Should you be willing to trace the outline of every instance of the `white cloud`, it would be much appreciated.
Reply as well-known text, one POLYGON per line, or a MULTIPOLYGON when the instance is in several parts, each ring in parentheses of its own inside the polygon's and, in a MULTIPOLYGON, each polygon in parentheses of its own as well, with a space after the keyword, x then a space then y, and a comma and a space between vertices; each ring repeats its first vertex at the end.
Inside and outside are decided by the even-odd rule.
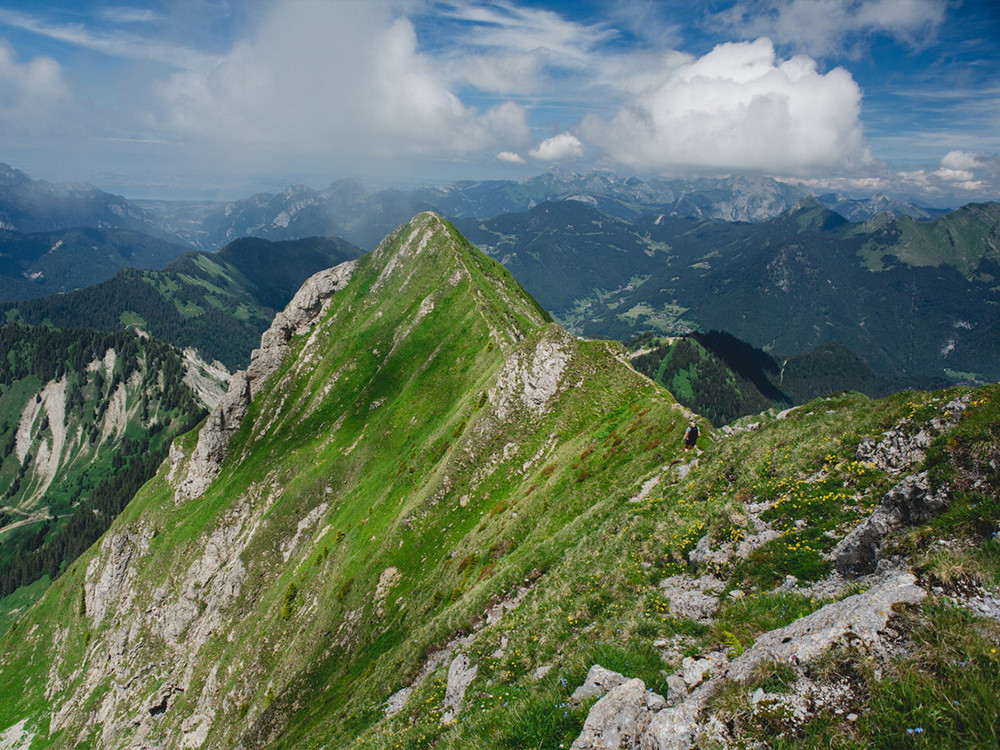
POLYGON ((501 161, 513 164, 522 165, 526 163, 526 161, 524 157, 517 153, 505 151, 497 154, 496 158, 501 161))
POLYGON ((125 24, 138 23, 148 23, 161 20, 162 16, 152 9, 148 8, 119 6, 101 8, 100 13, 103 18, 112 23, 121 23, 125 24))
POLYGON ((852 172, 871 163, 860 122, 861 91, 849 73, 841 68, 820 75, 813 60, 802 55, 786 60, 777 59, 772 43, 764 38, 751 43, 721 44, 706 55, 677 66, 676 57, 665 64, 660 77, 642 91, 636 91, 611 119, 586 117, 580 131, 587 141, 601 148, 613 160, 632 168, 647 170, 742 170, 791 175, 806 175, 820 171, 852 172))
POLYGON ((795 181, 816 192, 836 192, 856 196, 884 193, 910 199, 923 200, 937 206, 947 205, 953 208, 970 201, 994 201, 1000 188, 1000 154, 981 154, 956 150, 948 153, 938 163, 924 168, 894 171, 886 164, 879 165, 872 175, 860 177, 820 177, 795 181))
POLYGON ((729 9, 709 16, 707 24, 748 39, 764 36, 814 56, 842 54, 860 55, 859 40, 868 35, 877 34, 888 36, 913 47, 923 46, 931 41, 944 21, 948 7, 948 0, 746 0, 729 9))
POLYGON ((13 48, 4 40, 0 38, 0 130, 8 136, 41 133, 53 128, 61 129, 61 115, 72 100, 59 63, 48 57, 36 57, 26 62, 19 62, 13 48))
MULTIPOLYGON (((0 9, 0 23, 31 32, 64 43, 99 52, 106 55, 137 60, 150 60, 181 68, 197 68, 211 63, 211 57, 186 46, 115 30, 92 31, 81 25, 53 24, 41 18, 16 11, 0 9)), ((139 19, 132 18, 132 23, 139 19)))
POLYGON ((174 75, 161 89, 163 106, 156 120, 182 137, 190 136, 238 149, 250 146, 261 150, 255 156, 278 150, 315 161, 334 160, 345 154, 351 158, 416 156, 457 157, 484 150, 514 150, 530 143, 526 109, 514 102, 502 102, 484 111, 466 105, 448 85, 434 58, 419 51, 412 21, 395 13, 392 4, 363 2, 309 3, 279 1, 258 27, 256 35, 235 45, 229 53, 208 65, 174 75))
POLYGON ((578 138, 569 133, 562 133, 542 141, 530 154, 533 158, 544 161, 566 161, 582 157, 584 153, 584 147, 578 138))
POLYGON ((953 150, 943 157, 937 169, 925 173, 929 182, 934 183, 942 190, 955 190, 973 192, 995 191, 1000 185, 1000 154, 989 155, 953 150))

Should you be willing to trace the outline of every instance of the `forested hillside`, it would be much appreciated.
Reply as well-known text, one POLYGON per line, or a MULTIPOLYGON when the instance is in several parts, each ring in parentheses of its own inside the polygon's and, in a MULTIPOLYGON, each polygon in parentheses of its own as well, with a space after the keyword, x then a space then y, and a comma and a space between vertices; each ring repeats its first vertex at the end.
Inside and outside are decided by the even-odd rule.
POLYGON ((178 351, 171 345, 127 331, 112 333, 6 324, 0 327, 0 351, 6 354, 0 369, 0 619, 8 618, 8 609, 23 605, 24 597, 9 602, 3 598, 42 579, 55 580, 78 555, 99 538, 143 483, 149 479, 166 456, 171 440, 197 423, 206 412, 186 380, 188 371, 178 351))
POLYGON ((132 231, 101 228, 79 228, 46 233, 24 234, 0 231, 0 301, 28 299, 63 293, 102 282, 126 267, 160 269, 183 254, 192 251, 190 247, 132 231))
POLYGON ((232 243, 217 253, 194 253, 183 256, 159 272, 127 268, 103 283, 63 295, 0 305, 0 317, 10 321, 66 327, 85 326, 106 331, 127 327, 136 328, 179 347, 196 349, 205 361, 217 360, 230 369, 247 365, 251 351, 277 311, 286 304, 305 279, 317 271, 358 256, 361 250, 341 240, 318 238, 273 243, 266 240, 245 238, 232 243))
POLYGON ((907 389, 931 389, 947 387, 947 380, 924 377, 898 377, 876 374, 856 355, 838 344, 827 344, 805 353, 786 356, 774 356, 727 333, 712 331, 662 339, 649 332, 629 342, 631 362, 636 369, 670 390, 680 403, 709 419, 715 426, 723 426, 740 417, 771 409, 782 410, 837 391, 852 390, 876 398, 907 389))

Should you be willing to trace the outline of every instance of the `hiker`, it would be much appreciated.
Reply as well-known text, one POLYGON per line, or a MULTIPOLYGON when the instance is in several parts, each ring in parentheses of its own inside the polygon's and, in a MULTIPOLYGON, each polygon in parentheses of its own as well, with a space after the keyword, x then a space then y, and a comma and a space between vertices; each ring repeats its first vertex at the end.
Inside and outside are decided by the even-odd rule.
POLYGON ((683 440, 684 450, 687 451, 695 447, 699 436, 699 429, 694 421, 691 421, 684 435, 683 440))

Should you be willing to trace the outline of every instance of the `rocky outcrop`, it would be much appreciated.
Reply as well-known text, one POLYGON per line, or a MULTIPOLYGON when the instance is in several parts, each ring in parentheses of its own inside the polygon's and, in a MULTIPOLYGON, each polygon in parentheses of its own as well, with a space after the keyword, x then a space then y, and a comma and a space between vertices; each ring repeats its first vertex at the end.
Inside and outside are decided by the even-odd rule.
POLYGON ((550 408, 554 398, 559 391, 563 375, 570 360, 572 351, 567 333, 555 326, 550 326, 536 346, 530 350, 517 352, 509 358, 497 378, 496 384, 489 394, 490 400, 494 405, 497 417, 501 421, 508 419, 519 407, 538 417, 550 408))
POLYGON ((444 703, 444 712, 442 718, 443 724, 449 724, 453 722, 461 711, 466 690, 475 678, 478 672, 478 666, 472 663, 468 655, 463 653, 457 656, 452 662, 449 667, 444 703))
POLYGON ((607 669, 599 664, 595 664, 590 668, 583 684, 575 690, 570 699, 571 703, 578 704, 595 697, 604 695, 613 689, 627 682, 628 678, 616 672, 607 669))
POLYGON ((571 746, 571 750, 615 750, 619 748, 638 748, 640 741, 655 714, 667 706, 663 697, 647 689, 643 681, 637 678, 629 680, 623 677, 625 681, 613 688, 591 708, 581 733, 571 746))
POLYGON ((88 566, 84 596, 85 611, 95 627, 101 624, 107 612, 128 609, 135 594, 132 584, 137 575, 135 561, 147 552, 153 533, 146 528, 127 528, 105 538, 101 548, 101 554, 95 557, 88 566))
POLYGON ((840 575, 852 577, 876 571, 885 538, 893 531, 904 526, 923 523, 942 511, 948 503, 947 489, 932 487, 927 472, 908 476, 889 491, 872 514, 840 541, 829 555, 840 575))
POLYGON ((924 460, 927 449, 937 435, 950 431, 957 423, 969 401, 969 396, 963 396, 949 402, 943 407, 941 415, 930 420, 925 427, 918 427, 908 420, 904 420, 893 428, 886 430, 878 440, 869 437, 862 440, 856 450, 856 459, 890 473, 900 473, 909 469, 924 460))
MULTIPOLYGON (((884 577, 868 590, 826 606, 785 626, 762 634, 748 650, 731 661, 721 652, 685 658, 680 670, 668 678, 670 703, 646 690, 640 680, 628 678, 595 665, 577 693, 587 697, 607 693, 590 711, 582 733, 572 747, 581 750, 602 750, 606 748, 653 750, 690 750, 699 734, 715 734, 712 717, 703 716, 709 700, 724 681, 747 681, 764 665, 779 663, 790 664, 797 668, 815 660, 836 644, 847 644, 869 650, 881 649, 889 621, 897 606, 919 604, 926 594, 912 573, 898 571, 884 577)), ((822 689, 806 680, 801 680, 804 690, 816 692, 822 689)), ((767 697, 759 690, 755 702, 759 703, 767 697)))
POLYGON ((671 614, 698 622, 710 621, 720 606, 719 596, 726 586, 726 582, 710 574, 706 574, 696 578, 686 575, 673 575, 661 581, 659 586, 665 596, 669 598, 671 614))
POLYGON ((927 593, 916 584, 916 577, 910 572, 898 572, 888 576, 879 583, 866 591, 825 606, 810 615, 801 618, 786 626, 763 634, 749 650, 731 662, 727 673, 728 679, 745 680, 752 676, 754 668, 763 663, 781 662, 799 664, 810 662, 824 653, 835 643, 850 641, 853 645, 868 648, 877 647, 895 606, 902 604, 916 604, 922 601, 927 593))
MULTIPOLYGON (((306 333, 322 315, 334 293, 345 287, 353 272, 356 261, 349 261, 320 272, 307 279, 284 310, 278 314, 261 339, 261 346, 252 353, 250 364, 246 371, 237 372, 231 378, 228 390, 208 417, 199 434, 198 441, 176 484, 177 503, 201 496, 218 474, 232 438, 246 415, 251 400, 269 376, 280 366, 292 337, 306 333)), ((171 477, 175 476, 186 458, 180 448, 172 446, 170 451, 171 477)))

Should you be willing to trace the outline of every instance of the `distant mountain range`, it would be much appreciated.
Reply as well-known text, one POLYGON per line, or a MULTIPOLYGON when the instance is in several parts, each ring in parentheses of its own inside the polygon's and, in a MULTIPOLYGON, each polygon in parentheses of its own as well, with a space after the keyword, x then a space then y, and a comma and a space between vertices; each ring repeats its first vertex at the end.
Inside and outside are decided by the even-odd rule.
MULTIPOLYGON (((278 194, 263 193, 204 211, 197 229, 185 231, 177 224, 181 216, 173 209, 174 230, 188 242, 202 247, 218 246, 236 237, 248 235, 280 240, 312 235, 339 236, 364 248, 373 248, 387 233, 419 211, 434 210, 451 219, 484 219, 515 212, 523 212, 547 201, 577 201, 592 206, 608 216, 631 221, 651 213, 734 222, 756 222, 768 220, 790 209, 808 193, 800 188, 765 177, 743 176, 720 178, 638 180, 596 171, 583 176, 566 170, 555 170, 522 182, 499 180, 462 182, 407 191, 393 189, 370 193, 356 180, 342 180, 321 191, 297 185, 278 194)), ((831 194, 819 199, 852 219, 868 218, 882 212, 924 219, 945 213, 881 196, 859 201, 831 194)), ((143 206, 151 212, 169 208, 163 204, 148 203, 143 206)))
MULTIPOLYGON (((273 240, 295 239, 310 236, 336 236, 369 250, 388 233, 420 211, 432 209, 452 219, 485 219, 507 213, 526 211, 546 201, 576 200, 591 205, 607 215, 631 221, 650 213, 734 222, 757 222, 772 219, 810 194, 802 188, 766 177, 739 175, 724 178, 652 179, 623 178, 603 171, 583 175, 558 169, 521 182, 505 180, 469 181, 409 190, 388 189, 369 193, 358 180, 342 179, 321 190, 296 185, 278 193, 261 193, 232 202, 127 200, 89 186, 52 185, 4 164, 0 164, 0 229, 24 233, 84 227, 129 229, 200 249, 217 249, 239 237, 255 236, 273 240)), ((883 212, 920 219, 934 218, 945 212, 878 195, 860 201, 829 193, 817 200, 851 220, 862 220, 883 212)))
POLYGON ((33 179, 27 173, 0 162, 0 229, 23 233, 51 232, 71 228, 127 229, 166 239, 176 239, 173 232, 160 223, 156 216, 123 197, 107 193, 89 185, 55 184, 33 179))
MULTIPOLYGON (((211 250, 248 235, 275 242, 324 235, 347 239, 334 256, 263 261, 249 278, 222 270, 223 287, 198 275, 218 273, 209 255, 196 262, 198 283, 179 277, 164 286, 146 272, 131 271, 71 299, 3 308, 27 321, 112 327, 131 320, 156 328, 159 335, 231 365, 242 361, 277 307, 247 291, 277 270, 290 270, 284 289, 271 300, 287 301, 308 268, 361 253, 419 211, 432 208, 452 219, 468 238, 502 262, 540 303, 575 334, 626 340, 647 329, 666 334, 723 329, 768 352, 803 353, 830 342, 849 348, 881 375, 975 380, 1000 378, 1000 353, 995 345, 1000 306, 995 279, 1000 275, 997 204, 972 205, 947 214, 878 196, 860 202, 833 195, 810 197, 800 188, 763 177, 639 180, 598 172, 582 175, 558 170, 524 181, 465 182, 434 188, 369 192, 357 181, 343 180, 322 191, 299 186, 224 204, 147 202, 134 204, 92 188, 52 186, 3 165, 0 214, 8 231, 0 240, 0 294, 10 299, 85 287, 127 265, 158 267, 189 245, 211 250), (176 238, 175 245, 113 227, 112 216, 127 226, 176 238), (69 220, 91 229, 54 228, 69 220), (81 299, 94 316, 79 318, 81 299)), ((234 263, 243 244, 221 252, 220 264, 234 263)))

